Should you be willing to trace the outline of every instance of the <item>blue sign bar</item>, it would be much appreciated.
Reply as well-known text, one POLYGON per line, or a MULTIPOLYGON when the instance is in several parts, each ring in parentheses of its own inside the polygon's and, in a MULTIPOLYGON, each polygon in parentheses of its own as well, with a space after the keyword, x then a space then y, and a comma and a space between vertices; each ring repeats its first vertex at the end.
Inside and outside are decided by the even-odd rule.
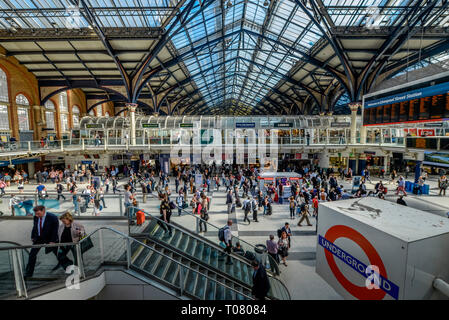
POLYGON ((428 97, 449 92, 449 82, 444 83, 437 85, 419 89, 403 93, 398 94, 391 96, 370 101, 365 101, 364 109, 370 108, 397 103, 408 101, 421 98, 428 97))
POLYGON ((255 128, 255 124, 254 122, 250 123, 252 122, 249 122, 245 123, 236 123, 236 128, 255 128))

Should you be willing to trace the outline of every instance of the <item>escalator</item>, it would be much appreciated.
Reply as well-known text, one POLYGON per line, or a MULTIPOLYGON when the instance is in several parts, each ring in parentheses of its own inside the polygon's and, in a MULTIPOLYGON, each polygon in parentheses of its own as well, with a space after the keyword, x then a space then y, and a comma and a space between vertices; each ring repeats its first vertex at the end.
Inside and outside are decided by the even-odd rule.
MULTIPOLYGON (((183 258, 194 262, 199 268, 216 274, 217 280, 227 279, 225 283, 231 281, 236 289, 242 292, 251 293, 253 271, 249 259, 237 254, 231 254, 232 265, 225 264, 226 258, 221 247, 209 238, 197 235, 181 225, 171 222, 173 232, 172 236, 166 235, 160 225, 162 222, 157 218, 147 214, 144 226, 138 226, 130 228, 130 235, 139 240, 162 249, 165 252, 175 254, 183 258)), ((267 271, 271 287, 267 298, 281 300, 290 300, 290 295, 284 284, 269 271, 267 271)), ((207 293, 207 296, 213 296, 213 293, 207 293)), ((205 289, 200 289, 203 294, 205 289)), ((200 285, 205 285, 202 281, 200 285)))
POLYGON ((147 241, 146 246, 141 245, 135 242, 132 248, 132 269, 140 272, 153 279, 158 279, 167 285, 173 288, 178 288, 183 287, 183 295, 187 296, 193 299, 208 300, 251 300, 251 291, 245 287, 229 278, 223 276, 211 269, 203 266, 195 261, 177 253, 174 251, 151 241, 147 241))

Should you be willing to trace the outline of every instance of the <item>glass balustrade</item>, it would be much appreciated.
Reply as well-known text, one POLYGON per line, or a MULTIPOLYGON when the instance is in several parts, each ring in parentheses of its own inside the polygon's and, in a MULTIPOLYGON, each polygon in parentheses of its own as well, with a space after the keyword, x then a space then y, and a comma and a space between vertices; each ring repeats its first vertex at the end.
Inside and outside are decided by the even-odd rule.
POLYGON ((104 265, 121 265, 126 269, 130 268, 175 290, 181 295, 185 294, 194 299, 201 299, 220 300, 224 299, 243 300, 252 300, 251 294, 248 288, 243 287, 235 282, 220 278, 219 274, 206 270, 197 264, 184 260, 179 256, 156 249, 111 228, 105 227, 98 229, 76 244, 72 243, 34 246, 21 246, 11 243, 0 243, 0 297, 28 297, 33 290, 42 287, 53 285, 55 289, 74 284, 67 275, 69 271, 77 273, 81 281, 96 274, 104 265), (30 271, 27 265, 29 261, 29 253, 38 250, 33 274, 25 276, 26 271, 30 271), (58 256, 62 266, 58 266, 58 256))

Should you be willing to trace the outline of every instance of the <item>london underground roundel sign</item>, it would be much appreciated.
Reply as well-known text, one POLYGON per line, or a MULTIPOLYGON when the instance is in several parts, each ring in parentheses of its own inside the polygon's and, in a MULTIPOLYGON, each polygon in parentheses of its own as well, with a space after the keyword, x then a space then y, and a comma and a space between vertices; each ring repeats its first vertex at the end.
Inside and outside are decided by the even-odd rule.
POLYGON ((388 280, 386 270, 383 262, 380 256, 374 247, 362 234, 350 227, 342 225, 335 225, 328 229, 324 237, 320 235, 318 240, 320 245, 324 248, 326 260, 332 272, 340 284, 353 296, 358 299, 365 300, 381 300, 388 294, 398 300, 399 287, 388 280), (349 253, 334 244, 338 238, 346 238, 355 242, 364 252, 367 256, 371 265, 376 267, 378 271, 377 275, 379 287, 369 289, 368 286, 358 286, 349 281, 346 277, 340 270, 335 261, 335 256, 355 271, 369 280, 372 274, 367 271, 371 269, 349 253))

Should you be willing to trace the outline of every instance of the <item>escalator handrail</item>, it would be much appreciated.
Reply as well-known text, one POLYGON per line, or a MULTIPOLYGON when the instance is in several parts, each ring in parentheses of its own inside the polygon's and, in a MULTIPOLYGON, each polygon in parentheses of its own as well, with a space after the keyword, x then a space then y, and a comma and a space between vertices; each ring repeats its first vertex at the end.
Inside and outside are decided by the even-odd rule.
POLYGON ((242 292, 236 290, 206 275, 200 273, 199 271, 184 265, 176 260, 141 242, 136 239, 129 236, 119 231, 107 226, 103 226, 95 230, 82 239, 77 243, 72 242, 68 243, 47 244, 31 245, 20 245, 11 247, 1 248, 0 246, 0 251, 7 250, 20 249, 35 248, 39 248, 58 247, 62 245, 66 246, 71 245, 78 245, 82 242, 93 235, 101 230, 108 230, 113 232, 128 240, 137 242, 140 245, 148 249, 153 252, 162 256, 173 262, 179 266, 189 270, 194 273, 199 274, 209 280, 216 283, 249 299, 253 300, 255 299, 246 295, 242 292))
MULTIPOLYGON (((3 244, 10 244, 15 246, 15 247, 19 246, 23 246, 21 244, 16 242, 11 241, 7 241, 3 240, 1 242, 0 240, 0 245, 3 244)), ((24 249, 27 254, 29 254, 29 251, 26 249, 24 249)), ((10 247, 4 247, 7 248, 12 248, 10 247)))
MULTIPOLYGON (((219 227, 208 222, 204 220, 183 208, 180 208, 177 204, 173 202, 175 205, 177 209, 181 209, 182 211, 183 212, 191 216, 192 216, 198 220, 202 220, 203 221, 210 226, 218 230, 220 229, 219 227)), ((254 246, 238 237, 233 236, 233 238, 235 238, 241 243, 243 243, 248 246, 255 250, 255 248, 254 246)), ((279 265, 276 260, 275 260, 269 255, 268 254, 268 258, 270 262, 270 266, 272 264, 274 264, 278 267, 275 269, 279 270, 279 265)), ((152 194, 147 193, 144 195, 151 195, 149 196, 155 198, 159 199, 159 198, 152 194)), ((280 274, 276 272, 276 276, 280 274)))
MULTIPOLYGON (((223 249, 220 247, 215 243, 205 238, 202 238, 192 232, 170 222, 170 226, 182 232, 183 233, 187 233, 195 239, 212 245, 216 247, 216 248, 223 249)), ((271 274, 271 278, 275 281, 276 281, 282 285, 287 293, 289 298, 291 301, 291 297, 288 289, 284 283, 279 279, 275 278, 273 274, 268 270, 267 269, 267 274, 271 274)), ((136 207, 130 207, 128 208, 133 208, 136 210, 140 210, 144 212, 148 218, 157 220, 158 221, 165 223, 164 221, 159 218, 156 217, 143 210, 136 207)), ((234 259, 235 258, 236 258, 243 263, 250 266, 250 264, 246 259, 241 256, 240 255, 231 253, 234 259)), ((269 254, 268 257, 272 257, 269 254)))

